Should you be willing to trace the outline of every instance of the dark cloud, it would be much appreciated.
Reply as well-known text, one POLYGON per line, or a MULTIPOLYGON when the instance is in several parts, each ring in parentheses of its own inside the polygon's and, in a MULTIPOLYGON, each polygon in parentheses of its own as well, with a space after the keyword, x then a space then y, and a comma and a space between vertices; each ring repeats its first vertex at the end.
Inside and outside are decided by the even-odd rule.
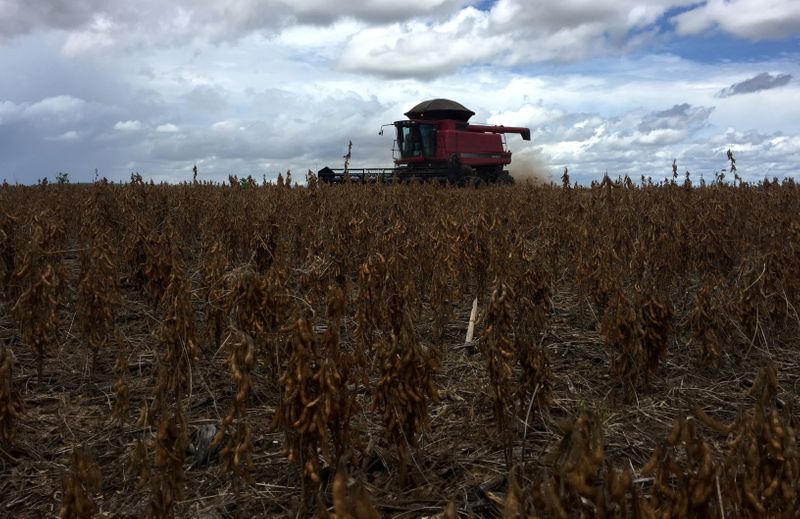
POLYGON ((746 80, 734 84, 719 91, 715 96, 722 98, 737 95, 757 92, 777 88, 787 84, 792 80, 792 75, 782 73, 774 75, 764 72, 746 80))
POLYGON ((407 1, 381 0, 366 2, 332 2, 328 0, 303 0, 291 2, 294 17, 302 23, 326 25, 342 18, 349 17, 375 24, 384 24, 407 20, 418 17, 443 16, 454 12, 470 2, 466 0, 411 0, 407 1))
POLYGON ((1 0, 0 5, 0 40, 33 31, 39 28, 44 27, 67 30, 77 28, 89 23, 96 14, 101 14, 106 3, 104 0, 77 0, 64 2, 48 0, 1 0))
POLYGON ((361 167, 391 163, 391 138, 378 136, 377 131, 388 108, 373 97, 363 97, 351 91, 326 94, 271 88, 240 98, 221 88, 188 86, 184 93, 174 95, 166 101, 152 91, 128 88, 119 90, 116 103, 107 105, 66 95, 52 96, 28 102, 17 102, 0 99, 0 182, 5 177, 11 182, 31 183, 46 176, 52 179, 57 172, 68 172, 73 182, 92 180, 95 167, 110 180, 125 180, 133 170, 160 180, 184 179, 192 164, 201 164, 207 179, 224 180, 228 174, 252 174, 272 176, 288 168, 303 172, 328 165, 339 166, 349 140, 354 142, 353 156, 361 167), (245 118, 234 118, 236 111, 246 114, 245 118))
POLYGON ((687 103, 683 103, 666 110, 653 112, 644 116, 638 126, 638 130, 643 133, 652 132, 658 130, 693 130, 707 124, 709 118, 715 107, 703 107, 693 106, 687 103))
POLYGON ((252 113, 257 113, 260 119, 227 120, 191 126, 179 132, 151 135, 151 158, 184 162, 215 159, 242 159, 254 162, 279 162, 290 163, 301 157, 314 161, 339 160, 349 140, 353 140, 359 154, 377 155, 381 149, 386 157, 390 157, 391 142, 376 136, 380 122, 375 116, 385 111, 386 107, 373 98, 364 99, 352 93, 345 93, 315 98, 281 89, 271 88, 250 96, 252 113))
POLYGON ((407 0, 401 3, 394 0, 373 0, 369 2, 331 2, 327 0, 229 0, 222 2, 211 0, 139 0, 135 2, 124 0, 1 0, 0 5, 0 43, 13 37, 42 30, 53 29, 69 31, 84 39, 95 40, 102 35, 106 42, 123 35, 127 45, 162 45, 190 41, 200 36, 214 42, 236 41, 253 33, 280 31, 281 28, 295 24, 328 25, 345 18, 355 19, 371 24, 386 24, 405 21, 420 17, 444 17, 456 12, 469 2, 465 0, 407 0))

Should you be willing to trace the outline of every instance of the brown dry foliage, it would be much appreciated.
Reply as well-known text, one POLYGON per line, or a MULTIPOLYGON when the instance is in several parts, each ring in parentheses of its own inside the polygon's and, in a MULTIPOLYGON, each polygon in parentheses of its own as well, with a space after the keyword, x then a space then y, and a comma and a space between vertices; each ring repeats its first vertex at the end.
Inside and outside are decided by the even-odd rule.
POLYGON ((0 414, 4 438, 18 436, 0 468, 6 483, 12 470, 42 475, 43 485, 31 487, 32 501, 12 489, 0 499, 10 514, 48 514, 47 501, 61 481, 51 460, 68 455, 68 433, 103 449, 104 505, 111 514, 191 515, 199 505, 226 512, 230 479, 260 478, 236 504, 238 513, 281 515, 302 497, 306 513, 355 515, 361 487, 382 514, 402 512, 396 494, 433 496, 427 508, 448 507, 448 516, 468 513, 482 495, 475 482, 523 452, 504 499, 507 516, 679 517, 705 514, 790 516, 798 507, 797 407, 791 380, 796 380, 800 295, 800 197, 794 182, 731 186, 643 185, 605 179, 593 187, 507 186, 462 190, 430 185, 277 187, 245 184, 155 186, 134 175, 128 185, 5 187, 0 192, 0 339, 7 345, 0 366, 0 405, 15 412, 0 414), (218 471, 206 471, 185 459, 189 436, 200 424, 221 422, 225 448, 218 471), (71 368, 87 350, 116 357, 113 374, 99 364, 89 384, 71 368), (470 303, 480 300, 477 347, 462 344, 470 303), (750 395, 741 391, 753 371, 771 358, 780 368, 760 374, 750 395), (122 420, 139 408, 141 421, 107 429, 109 413, 122 420), (702 398, 717 398, 690 419, 683 412, 702 398), (37 426, 17 422, 22 396, 37 426), (395 475, 417 467, 411 490, 395 475), (42 377, 45 358, 55 367, 42 377), (29 383, 38 369, 42 385, 29 383), (552 458, 537 456, 551 445, 552 458))
POLYGON ((62 231, 53 215, 48 210, 44 210, 32 216, 26 226, 29 236, 25 245, 16 257, 13 284, 19 294, 10 312, 19 322, 21 341, 32 348, 36 356, 38 379, 42 378, 44 363, 48 350, 56 346, 59 321, 58 310, 63 298, 63 266, 57 257, 52 257, 48 252, 59 245, 58 237, 62 231))
POLYGON ((71 470, 63 476, 63 487, 62 502, 58 514, 61 519, 87 519, 93 517, 98 512, 98 507, 90 496, 99 492, 102 480, 100 468, 91 452, 84 448, 78 447, 73 450, 71 470))
POLYGON ((18 390, 14 387, 13 370, 15 359, 13 352, 3 344, 0 344, 0 443, 4 445, 10 444, 14 440, 15 432, 15 422, 21 418, 24 409, 22 399, 18 390))

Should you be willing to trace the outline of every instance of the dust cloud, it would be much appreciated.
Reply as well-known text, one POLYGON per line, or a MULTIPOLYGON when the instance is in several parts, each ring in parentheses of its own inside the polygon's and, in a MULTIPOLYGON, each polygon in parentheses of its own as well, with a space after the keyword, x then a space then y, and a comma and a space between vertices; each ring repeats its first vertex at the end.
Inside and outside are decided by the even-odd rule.
POLYGON ((551 183, 552 179, 552 175, 548 170, 546 165, 539 156, 534 153, 522 151, 514 153, 511 163, 508 168, 509 172, 517 183, 526 184, 526 183, 538 185, 551 183))

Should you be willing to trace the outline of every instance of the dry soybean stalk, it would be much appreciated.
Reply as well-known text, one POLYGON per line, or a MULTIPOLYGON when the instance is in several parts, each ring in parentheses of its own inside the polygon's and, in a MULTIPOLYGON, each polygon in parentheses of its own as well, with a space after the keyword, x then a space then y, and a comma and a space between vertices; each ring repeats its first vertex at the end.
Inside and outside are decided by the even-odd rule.
POLYGON ((572 422, 564 422, 560 424, 563 436, 559 443, 549 456, 553 460, 552 475, 547 475, 534 481, 531 494, 533 503, 536 509, 546 512, 546 516, 566 519, 573 516, 584 517, 581 513, 588 507, 594 508, 597 517, 602 517, 606 509, 604 487, 603 489, 604 445, 601 424, 596 415, 589 413, 583 413, 572 422))
POLYGON ((14 280, 21 289, 21 294, 10 311, 19 323, 22 342, 32 348, 36 357, 38 378, 41 382, 45 357, 48 349, 56 344, 59 320, 58 311, 63 296, 62 291, 63 269, 60 260, 55 261, 47 255, 46 249, 54 245, 55 236, 60 230, 51 220, 52 216, 47 210, 33 218, 30 238, 18 261, 14 274, 14 280))
POLYGON ((116 397, 115 403, 111 415, 123 424, 126 422, 130 408, 128 387, 126 379, 129 378, 128 359, 128 351, 127 342, 119 330, 115 330, 114 335, 114 341, 117 346, 117 354, 113 368, 117 378, 113 386, 116 397))
POLYGON ((153 462, 149 480, 151 489, 150 500, 147 506, 146 513, 146 518, 170 518, 175 516, 175 504, 182 498, 184 490, 184 471, 183 467, 188 439, 185 417, 180 406, 176 406, 174 414, 161 413, 157 429, 157 433, 152 445, 153 462))
POLYGON ((695 423, 692 418, 682 417, 675 421, 669 435, 656 449, 648 462, 641 470, 642 475, 647 476, 651 474, 655 476, 649 504, 659 516, 674 517, 698 516, 703 517, 718 517, 719 513, 713 493, 717 479, 719 469, 713 462, 711 446, 697 435, 695 423))
POLYGON ((81 278, 78 287, 78 299, 76 305, 76 323, 90 350, 92 359, 91 372, 95 372, 99 350, 107 347, 113 336, 114 318, 115 308, 120 305, 121 301, 117 278, 117 269, 115 264, 111 238, 105 229, 94 228, 90 250, 82 257, 81 278))
POLYGON ((335 382, 331 364, 320 357, 318 339, 311 329, 306 317, 301 316, 295 319, 292 341, 292 353, 285 371, 279 381, 283 388, 283 395, 279 409, 275 416, 274 427, 284 429, 286 454, 290 463, 297 463, 300 467, 302 486, 300 512, 308 512, 308 508, 319 488, 321 467, 319 460, 319 452, 328 464, 332 463, 328 439, 327 425, 332 416, 335 382))
POLYGON ((168 393, 172 393, 177 401, 191 388, 192 368, 199 355, 199 349, 195 331, 194 310, 190 300, 191 288, 189 281, 178 272, 173 272, 169 285, 160 303, 164 311, 164 318, 158 332, 159 340, 164 353, 158 368, 154 408, 160 412, 168 393))
POLYGON ((204 241, 202 246, 204 260, 201 267, 205 289, 205 302, 206 330, 207 336, 213 333, 214 343, 218 349, 221 345, 221 339, 223 331, 225 309, 223 304, 225 292, 224 282, 224 274, 229 269, 229 265, 222 242, 218 239, 212 241, 204 235, 204 241))
POLYGON ((629 400, 635 393, 636 387, 647 368, 647 361, 642 344, 643 331, 636 310, 624 293, 619 287, 609 300, 600 330, 606 344, 612 351, 611 374, 614 383, 622 386, 624 397, 629 400))
POLYGON ((415 334, 413 317, 410 312, 413 285, 409 282, 403 291, 398 293, 394 303, 400 306, 393 313, 393 330, 381 351, 380 364, 380 376, 376 390, 373 408, 380 411, 383 421, 384 437, 397 448, 400 465, 400 484, 404 486, 410 448, 416 447, 419 435, 428 428, 428 406, 430 402, 437 402, 439 398, 434 382, 434 376, 438 368, 438 360, 434 351, 422 345, 415 334))
POLYGON ((360 352, 346 351, 342 349, 340 333, 345 312, 346 298, 344 290, 339 287, 333 287, 329 289, 327 300, 327 328, 321 339, 321 352, 326 368, 332 372, 328 379, 331 383, 332 394, 332 417, 329 423, 335 463, 338 465, 339 461, 351 447, 354 442, 354 438, 351 434, 351 424, 352 418, 359 408, 355 398, 359 383, 355 369, 359 361, 360 352))
POLYGON ((163 300, 165 294, 168 290, 177 269, 177 243, 178 239, 174 230, 171 226, 164 229, 153 229, 144 243, 144 263, 141 269, 144 282, 144 289, 150 296, 154 306, 163 300))
POLYGON ((512 381, 512 362, 514 358, 511 311, 509 300, 510 296, 508 287, 503 282, 497 282, 491 297, 486 316, 486 327, 481 338, 480 344, 485 360, 490 382, 489 396, 494 405, 494 413, 497 430, 503 442, 505 460, 509 471, 511 467, 512 443, 513 433, 511 429, 511 422, 509 406, 513 406, 514 387, 512 381))
POLYGON ((237 498, 241 492, 243 485, 251 481, 250 472, 252 468, 252 455, 251 432, 245 419, 247 398, 252 385, 251 372, 255 365, 255 347, 252 338, 247 334, 232 328, 228 361, 233 380, 236 384, 236 390, 230 410, 223 420, 222 425, 214 440, 214 444, 218 444, 222 439, 224 435, 228 436, 222 451, 226 469, 232 478, 233 488, 237 498))
MULTIPOLYGON (((14 269, 14 258, 16 253, 13 240, 15 231, 14 219, 5 212, 0 211, 0 296, 10 300, 12 295, 12 289, 9 285, 11 280, 14 269)), ((5 206, 5 201, 0 196, 0 205, 5 206)))
POLYGON ((14 424, 22 416, 23 410, 23 404, 19 393, 14 386, 13 381, 13 368, 15 359, 12 351, 4 345, 0 344, 0 444, 7 445, 13 441, 15 436, 15 429, 14 424))
POLYGON ((72 459, 72 470, 63 476, 63 489, 62 502, 59 512, 60 519, 87 519, 93 516, 97 511, 97 506, 89 495, 100 491, 101 479, 100 469, 95 459, 88 450, 79 447, 73 450, 72 459))
POLYGON ((671 322, 673 315, 673 310, 668 300, 657 295, 655 289, 652 287, 644 292, 639 310, 639 320, 641 324, 641 344, 646 361, 645 370, 645 376, 648 380, 650 375, 655 373, 661 361, 665 360, 672 328, 671 322))
POLYGON ((742 414, 731 428, 725 461, 727 495, 731 498, 734 509, 747 516, 791 517, 800 507, 800 456, 795 428, 790 411, 786 408, 779 410, 777 401, 778 383, 775 367, 770 365, 759 371, 753 392, 757 399, 756 405, 742 414))
POLYGON ((726 324, 725 309, 722 302, 718 285, 708 281, 698 291, 695 297, 693 307, 690 315, 691 329, 691 343, 697 347, 702 361, 706 366, 717 366, 722 353, 722 346, 724 342, 726 324))

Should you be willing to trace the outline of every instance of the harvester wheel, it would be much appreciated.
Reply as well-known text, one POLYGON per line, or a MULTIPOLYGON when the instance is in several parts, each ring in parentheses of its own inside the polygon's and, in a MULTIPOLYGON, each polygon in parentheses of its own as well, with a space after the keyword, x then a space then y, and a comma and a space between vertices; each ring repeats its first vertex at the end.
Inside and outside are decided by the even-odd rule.
POLYGON ((467 165, 463 165, 459 167, 451 167, 448 172, 448 180, 450 183, 459 187, 463 187, 465 185, 467 177, 471 174, 471 169, 467 165))
POLYGON ((515 181, 513 177, 507 172, 504 171, 497 179, 497 182, 501 184, 513 184, 515 181))

